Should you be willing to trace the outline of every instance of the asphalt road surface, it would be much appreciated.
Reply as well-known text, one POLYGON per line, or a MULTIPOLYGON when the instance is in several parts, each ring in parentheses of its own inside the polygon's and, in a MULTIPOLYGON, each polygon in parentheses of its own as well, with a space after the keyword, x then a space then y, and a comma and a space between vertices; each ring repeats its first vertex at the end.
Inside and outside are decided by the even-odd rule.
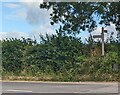
MULTIPOLYGON (((46 93, 67 93, 66 94, 69 93, 75 93, 70 95, 77 95, 77 93, 82 93, 79 95, 96 95, 98 93, 100 95, 100 94, 109 95, 119 95, 117 94, 119 89, 118 88, 118 84, 117 82, 113 82, 109 83, 111 82, 105 83, 107 82, 102 83, 104 82, 99 83, 93 82, 79 82, 71 83, 73 82, 68 83, 64 83, 52 82, 2 82, 2 93, 26 93, 25 95, 27 95, 27 93, 45 93, 43 95, 46 93)), ((13 95, 18 95, 16 94, 10 94, 13 95)), ((6 94, 1 94, 4 95, 8 95, 6 94)), ((28 95, 32 95, 34 94, 30 94, 28 95)), ((55 94, 57 95, 59 94, 55 94)))

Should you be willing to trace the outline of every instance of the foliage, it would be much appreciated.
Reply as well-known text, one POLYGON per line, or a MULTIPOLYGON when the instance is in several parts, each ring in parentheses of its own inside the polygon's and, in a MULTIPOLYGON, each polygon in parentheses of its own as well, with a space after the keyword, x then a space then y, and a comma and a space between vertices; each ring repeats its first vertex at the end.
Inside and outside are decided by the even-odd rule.
MULTIPOLYGON (((41 43, 36 43, 31 39, 27 39, 23 38, 22 40, 18 39, 11 39, 3 40, 2 43, 2 53, 3 69, 4 73, 2 74, 5 74, 3 78, 14 79, 21 79, 30 80, 30 79, 26 77, 30 77, 33 81, 35 76, 36 77, 38 78, 35 80, 46 80, 67 81, 72 81, 97 80, 107 80, 105 81, 112 80, 119 80, 118 76, 119 72, 120 71, 114 71, 112 67, 113 64, 119 64, 119 60, 118 51, 114 49, 117 49, 117 42, 111 43, 106 43, 106 53, 104 57, 98 56, 99 55, 93 56, 89 56, 89 49, 86 48, 90 45, 88 44, 83 44, 80 39, 75 38, 71 36, 61 35, 60 31, 56 31, 59 34, 50 36, 46 35, 46 39, 45 37, 41 36, 41 43), (103 75, 107 74, 109 75, 103 78, 99 77, 100 76, 105 76, 103 75), (110 47, 114 48, 111 50, 110 47), (44 76, 43 78, 40 76, 44 76), (11 75, 11 77, 8 76, 11 75)), ((96 43, 93 44, 96 47, 98 47, 96 43)))
POLYGON ((2 57, 3 69, 7 70, 9 72, 19 72, 22 68, 22 63, 21 59, 22 55, 22 50, 23 44, 20 40, 16 39, 12 39, 8 40, 4 40, 2 43, 2 57))
POLYGON ((44 72, 45 71, 49 69, 54 71, 55 73, 60 72, 67 71, 65 70, 70 70, 70 68, 72 68, 76 66, 76 62, 77 62, 76 58, 81 55, 82 55, 82 45, 81 41, 78 40, 80 39, 76 39, 73 37, 61 36, 59 33, 57 37, 56 35, 48 36, 47 34, 45 39, 43 36, 41 36, 42 40, 42 44, 38 44, 38 45, 27 48, 26 52, 25 53, 25 57, 24 57, 26 61, 24 62, 29 65, 30 69, 33 67, 37 67, 39 69, 44 72))
POLYGON ((108 42, 105 43, 105 56, 101 56, 101 49, 100 51, 101 45, 100 47, 101 42, 95 43, 92 38, 92 36, 90 36, 86 43, 82 43, 81 39, 77 38, 73 35, 67 35, 70 34, 75 34, 80 33, 81 30, 85 30, 90 32, 95 29, 96 26, 97 28, 97 23, 94 19, 95 14, 99 19, 99 24, 102 24, 109 25, 109 21, 115 24, 119 32, 119 7, 118 7, 120 3, 116 3, 112 2, 109 3, 105 2, 66 2, 68 3, 60 2, 45 2, 39 7, 47 9, 53 8, 53 12, 50 14, 51 22, 52 26, 55 23, 62 23, 62 24, 59 29, 60 30, 56 30, 57 35, 54 35, 50 36, 46 33, 46 37, 40 35, 41 42, 39 43, 38 44, 36 40, 33 40, 29 38, 25 39, 26 38, 18 39, 7 39, 0 41, 1 43, 2 41, 2 54, 3 78, 12 79, 35 80, 44 80, 67 81, 93 81, 91 80, 100 81, 115 81, 119 80, 119 76, 120 72, 118 71, 113 70, 113 64, 119 64, 120 47, 119 40, 115 40, 111 38, 108 42))
POLYGON ((40 8, 48 9, 52 9, 53 10, 51 14, 50 15, 51 21, 51 25, 54 25, 54 23, 62 23, 63 25, 63 30, 67 31, 67 33, 74 33, 72 34, 80 33, 80 30, 86 30, 90 32, 94 30, 97 26, 98 22, 99 24, 110 25, 110 22, 114 23, 116 26, 116 28, 119 32, 120 28, 119 26, 120 24, 119 22, 120 20, 120 2, 42 2, 44 3, 40 5, 40 8), (95 20, 96 16, 98 19, 99 20, 95 20))

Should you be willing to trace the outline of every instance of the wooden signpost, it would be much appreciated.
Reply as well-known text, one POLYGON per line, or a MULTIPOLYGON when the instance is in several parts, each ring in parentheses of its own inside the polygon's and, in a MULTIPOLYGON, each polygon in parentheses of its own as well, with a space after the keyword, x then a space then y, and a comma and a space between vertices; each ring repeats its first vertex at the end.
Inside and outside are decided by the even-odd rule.
POLYGON ((101 35, 93 35, 93 38, 101 38, 101 35))
POLYGON ((101 35, 93 35, 93 38, 101 38, 102 40, 102 56, 104 56, 104 33, 107 33, 107 30, 103 30, 105 29, 102 27, 102 31, 101 35))

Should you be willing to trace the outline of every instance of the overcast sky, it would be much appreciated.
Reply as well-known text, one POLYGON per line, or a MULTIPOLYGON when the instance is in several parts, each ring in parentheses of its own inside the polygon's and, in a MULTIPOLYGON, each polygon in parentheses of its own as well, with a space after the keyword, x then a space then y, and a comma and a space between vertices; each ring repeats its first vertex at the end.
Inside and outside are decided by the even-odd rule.
MULTIPOLYGON (((28 37, 32 38, 37 37, 35 38, 39 39, 39 34, 45 35, 46 33, 52 35, 50 34, 55 34, 55 29, 59 28, 58 27, 58 25, 52 26, 50 24, 49 14, 53 11, 52 10, 46 11, 48 10, 40 9, 39 6, 42 1, 38 0, 4 0, 4 2, 0 3, 0 6, 2 9, 0 13, 0 18, 3 18, 1 19, 0 19, 2 23, 0 23, 0 35, 2 35, 2 37, 0 39, 9 38, 15 38, 28 37), (34 2, 36 1, 41 1, 39 2, 34 2)), ((89 34, 87 32, 83 32, 79 35, 82 37, 82 41, 86 40, 84 39, 87 38, 88 38, 89 34)), ((111 26, 112 27, 107 27, 107 30, 110 32, 116 32, 115 30, 115 27, 113 23, 111 26)), ((99 26, 96 31, 92 32, 95 34, 100 34, 101 30, 101 26, 99 26)), ((116 33, 115 33, 115 37, 116 35, 116 33)))

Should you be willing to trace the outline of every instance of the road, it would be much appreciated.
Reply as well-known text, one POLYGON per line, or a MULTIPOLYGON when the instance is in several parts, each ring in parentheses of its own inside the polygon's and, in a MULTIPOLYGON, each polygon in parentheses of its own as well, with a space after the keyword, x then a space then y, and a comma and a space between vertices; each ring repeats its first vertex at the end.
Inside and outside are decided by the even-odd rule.
POLYGON ((87 93, 94 93, 90 95, 93 95, 95 93, 104 93, 109 95, 113 95, 117 93, 118 93, 118 83, 116 82, 110 82, 112 83, 108 82, 109 83, 103 82, 98 82, 100 83, 92 82, 79 82, 71 83, 73 82, 68 83, 52 82, 2 82, 2 93, 84 93, 82 94, 87 93))

